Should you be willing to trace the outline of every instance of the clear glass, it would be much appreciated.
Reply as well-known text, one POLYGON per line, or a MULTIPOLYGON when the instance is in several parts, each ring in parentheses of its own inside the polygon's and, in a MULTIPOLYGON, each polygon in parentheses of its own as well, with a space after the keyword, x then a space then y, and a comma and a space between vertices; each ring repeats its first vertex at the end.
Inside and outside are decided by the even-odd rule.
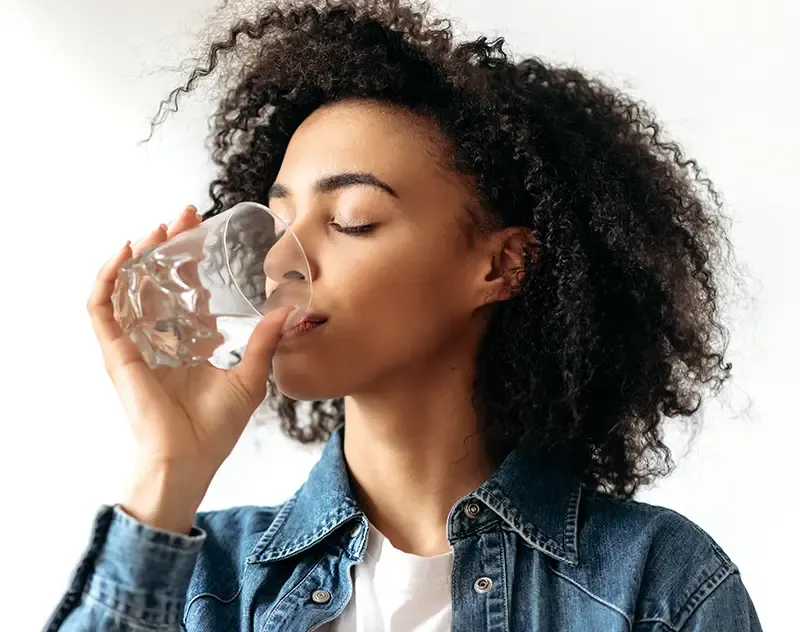
POLYGON ((233 351, 242 352, 255 325, 268 312, 288 305, 294 308, 284 324, 284 331, 296 325, 308 311, 312 296, 310 268, 302 245, 287 225, 266 206, 252 202, 242 202, 128 261, 121 266, 112 298, 115 317, 124 331, 138 347, 149 366, 189 366, 209 361, 218 366, 230 365, 226 359, 233 351))

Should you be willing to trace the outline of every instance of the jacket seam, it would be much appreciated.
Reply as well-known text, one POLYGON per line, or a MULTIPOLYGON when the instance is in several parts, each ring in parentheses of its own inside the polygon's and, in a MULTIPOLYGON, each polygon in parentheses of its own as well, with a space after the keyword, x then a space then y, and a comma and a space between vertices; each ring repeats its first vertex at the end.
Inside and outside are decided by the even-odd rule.
POLYGON ((579 590, 591 598, 615 612, 619 614, 623 618, 626 623, 628 632, 631 632, 633 628, 633 623, 630 616, 617 606, 599 597, 577 582, 553 568, 550 564, 546 564, 547 568, 554 574, 560 577, 574 586, 579 590))
POLYGON ((549 537, 542 533, 536 532, 523 522, 514 508, 508 505, 505 498, 499 495, 496 490, 491 490, 481 487, 479 491, 494 500, 499 506, 493 510, 518 533, 522 536, 523 541, 529 546, 534 549, 540 550, 548 555, 571 565, 577 564, 576 560, 570 558, 570 554, 560 545, 549 537))
POLYGON ((719 560, 721 565, 731 567, 738 572, 738 568, 711 537, 697 525, 689 520, 689 525, 707 541, 719 560))
MULTIPOLYGON (((499 517, 497 517, 476 528, 466 531, 459 535, 453 535, 451 538, 451 543, 469 538, 475 535, 479 535, 488 532, 495 531, 498 524, 501 529, 504 529, 504 521, 499 517)), ((515 533, 512 528, 510 531, 515 533)))
POLYGON ((729 577, 738 574, 738 571, 729 564, 723 562, 689 597, 677 612, 675 619, 684 621, 677 627, 664 619, 656 617, 652 617, 641 619, 636 623, 654 623, 661 624, 667 627, 670 632, 679 632, 688 620, 697 610, 708 597, 712 595, 717 588, 729 577), (697 598, 696 603, 692 604, 697 595, 706 589, 707 593, 697 598))
POLYGON ((257 557, 261 557, 269 547, 269 545, 285 523, 299 495, 299 490, 294 495, 285 502, 276 515, 245 561, 248 562, 256 561, 257 557))
POLYGON ((307 550, 324 539, 343 523, 348 518, 360 512, 359 508, 348 505, 329 514, 326 517, 318 530, 302 539, 296 539, 288 543, 278 550, 273 550, 267 547, 259 554, 258 559, 253 561, 263 562, 272 561, 285 558, 307 550))
POLYGON ((682 623, 674 631, 679 632, 684 626, 686 622, 699 608, 722 584, 728 578, 739 573, 734 567, 733 569, 731 564, 723 563, 689 598, 681 609, 678 611, 677 620, 682 620, 682 623), (692 606, 692 601, 702 590, 707 590, 706 594, 698 597, 696 603, 692 606))
POLYGON ((237 590, 229 599, 224 599, 221 597, 210 592, 206 592, 196 595, 188 602, 183 610, 182 625, 186 626, 191 606, 197 601, 202 598, 211 598, 224 605, 228 605, 236 600, 241 595, 243 588, 246 574, 250 567, 245 563, 241 579, 239 581, 239 585, 237 590))
POLYGON ((510 602, 508 580, 507 572, 508 564, 508 554, 506 548, 506 538, 503 534, 501 528, 500 537, 501 547, 503 559, 502 568, 504 608, 504 623, 506 632, 510 632, 511 630, 509 616, 509 606, 510 602))
POLYGON ((321 565, 324 559, 324 556, 320 556, 318 560, 291 590, 286 593, 274 606, 267 617, 262 628, 262 632, 268 629, 267 625, 274 617, 275 613, 286 600, 310 577, 317 567, 321 565))
POLYGON ((89 602, 117 618, 132 626, 136 629, 148 631, 157 631, 164 630, 168 631, 180 622, 170 623, 161 623, 152 625, 144 624, 113 608, 92 596, 85 591, 82 595, 84 601, 89 602))
POLYGON ((149 547, 168 550, 183 553, 194 554, 201 548, 207 537, 206 532, 192 525, 192 534, 186 535, 180 535, 168 532, 162 529, 138 523, 121 509, 116 510, 117 506, 112 509, 112 526, 115 522, 124 533, 123 537, 132 533, 135 538, 144 540, 143 547, 149 547))

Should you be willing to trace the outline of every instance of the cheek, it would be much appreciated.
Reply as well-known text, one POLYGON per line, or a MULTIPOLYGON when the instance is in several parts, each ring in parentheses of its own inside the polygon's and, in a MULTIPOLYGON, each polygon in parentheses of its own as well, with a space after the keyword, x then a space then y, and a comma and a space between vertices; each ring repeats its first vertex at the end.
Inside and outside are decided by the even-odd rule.
POLYGON ((361 327, 399 329, 414 328, 428 321, 437 320, 458 309, 459 295, 463 293, 463 279, 464 269, 457 254, 451 252, 435 238, 427 241, 409 236, 398 243, 385 243, 346 268, 336 269, 335 288, 349 319, 358 322, 361 327))
POLYGON ((447 252, 438 239, 425 243, 417 239, 404 242, 397 240, 392 244, 376 242, 375 247, 358 250, 358 256, 321 262, 322 275, 314 291, 322 309, 331 310, 330 328, 320 333, 313 346, 276 356, 273 367, 275 380, 282 392, 295 399, 314 400, 337 398, 354 392, 380 376, 423 360, 448 340, 457 337, 472 313, 465 306, 466 265, 462 253, 447 252))
POLYGON ((336 280, 338 305, 342 318, 342 335, 346 330, 348 355, 361 366, 375 370, 392 365, 401 365, 421 359, 458 331, 469 318, 470 312, 465 306, 465 268, 461 259, 448 252, 438 243, 424 243, 416 240, 402 247, 388 248, 336 280))

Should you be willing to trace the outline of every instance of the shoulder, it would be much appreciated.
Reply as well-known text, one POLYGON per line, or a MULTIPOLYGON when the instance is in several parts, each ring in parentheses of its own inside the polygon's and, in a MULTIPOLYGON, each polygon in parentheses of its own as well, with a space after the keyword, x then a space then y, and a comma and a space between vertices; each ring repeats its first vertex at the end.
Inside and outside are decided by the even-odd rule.
POLYGON ((591 567, 612 570, 618 584, 619 595, 636 621, 662 621, 678 627, 692 614, 701 603, 731 576, 738 582, 739 569, 718 543, 703 529, 687 517, 671 509, 634 500, 621 500, 604 493, 588 491, 585 495, 584 513, 580 531, 581 554, 591 567))
POLYGON ((600 492, 584 492, 585 511, 583 529, 588 537, 599 537, 626 543, 628 547, 637 550, 645 548, 654 556, 648 561, 652 564, 668 564, 676 555, 685 560, 700 560, 712 566, 735 566, 729 556, 707 532, 687 517, 672 509, 635 500, 621 500, 600 492))

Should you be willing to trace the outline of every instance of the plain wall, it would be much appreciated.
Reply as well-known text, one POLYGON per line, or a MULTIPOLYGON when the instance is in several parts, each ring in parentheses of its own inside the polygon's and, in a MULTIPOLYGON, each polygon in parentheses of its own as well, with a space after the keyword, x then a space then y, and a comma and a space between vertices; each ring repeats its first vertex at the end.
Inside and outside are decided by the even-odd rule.
MULTIPOLYGON (((189 202, 205 207, 211 170, 204 146, 208 100, 187 100, 187 110, 171 118, 147 147, 137 146, 159 101, 182 77, 158 67, 178 64, 210 4, 209 0, 5 0, 0 7, 0 139, 0 233, 2 357, 0 448, 0 630, 38 630, 67 586, 68 577, 86 545, 92 519, 100 502, 116 503, 129 478, 131 449, 127 428, 95 343, 84 306, 96 271, 128 238, 134 239, 177 214, 189 202)), ((725 197, 738 257, 753 280, 754 300, 731 313, 734 378, 723 399, 704 407, 704 425, 689 455, 683 458, 684 434, 670 434, 679 462, 676 473, 638 498, 679 510, 710 533, 739 566, 766 630, 790 630, 796 626, 798 495, 794 481, 799 434, 797 406, 798 218, 796 185, 800 178, 797 68, 800 52, 795 35, 800 19, 797 3, 674 0, 670 3, 578 0, 462 0, 436 3, 473 31, 505 35, 514 52, 577 65, 629 90, 650 105, 691 157, 696 157, 725 197)), ((269 424, 250 428, 213 483, 202 508, 282 501, 303 481, 319 450, 295 446, 269 424)))

